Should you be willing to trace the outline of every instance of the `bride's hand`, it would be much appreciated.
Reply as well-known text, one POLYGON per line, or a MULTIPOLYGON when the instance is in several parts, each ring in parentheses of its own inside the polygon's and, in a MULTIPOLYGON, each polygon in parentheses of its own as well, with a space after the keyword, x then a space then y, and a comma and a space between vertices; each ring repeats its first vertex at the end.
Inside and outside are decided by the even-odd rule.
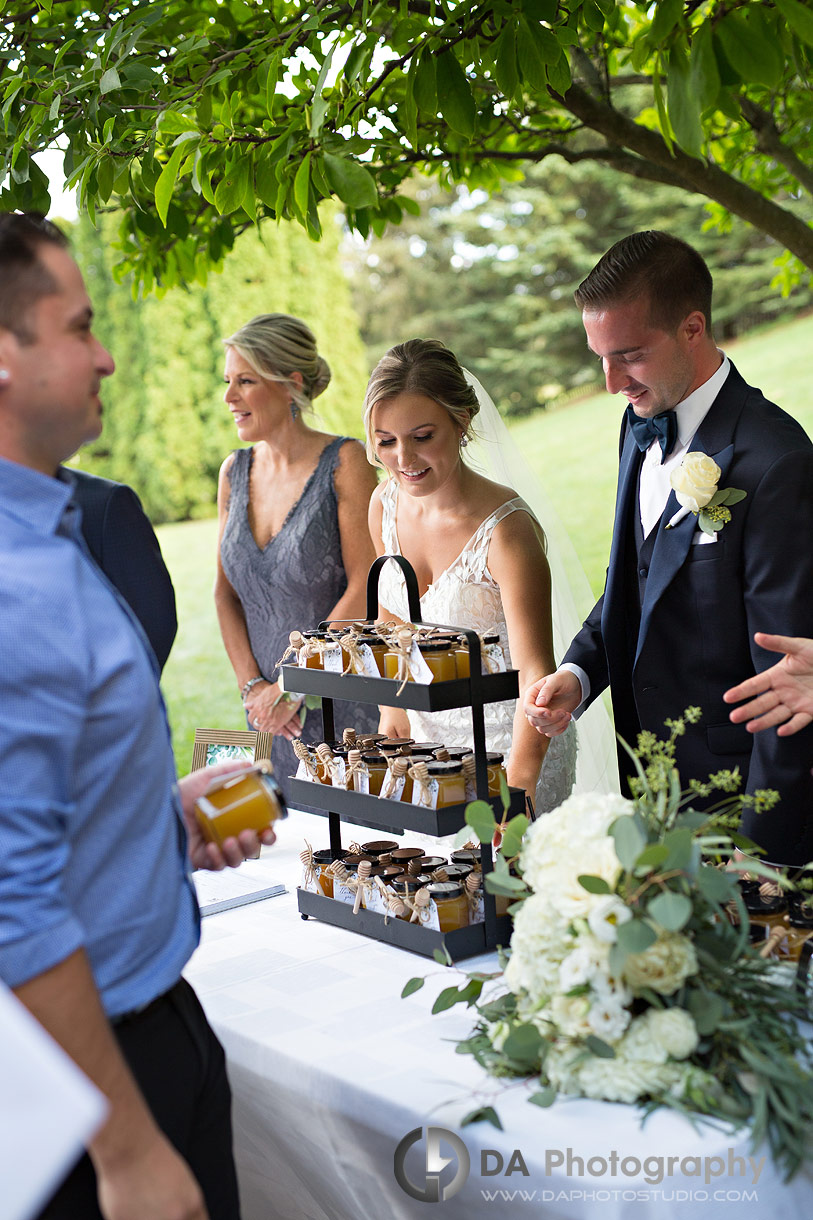
POLYGON ((560 735, 566 729, 572 718, 572 714, 582 700, 581 685, 577 677, 569 671, 565 670, 546 676, 530 686, 524 695, 523 710, 528 721, 538 732, 550 737, 560 735))
POLYGON ((385 734, 390 738, 407 738, 411 737, 409 721, 405 712, 399 709, 382 707, 381 712, 378 731, 385 734))

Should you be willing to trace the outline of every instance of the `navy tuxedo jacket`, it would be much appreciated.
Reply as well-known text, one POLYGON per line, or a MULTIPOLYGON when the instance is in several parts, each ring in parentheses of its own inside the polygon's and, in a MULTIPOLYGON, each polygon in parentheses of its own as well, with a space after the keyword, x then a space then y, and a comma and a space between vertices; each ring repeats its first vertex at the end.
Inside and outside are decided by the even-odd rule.
POLYGON ((124 597, 139 620, 152 647, 160 668, 164 667, 178 629, 174 589, 162 556, 157 538, 135 492, 128 486, 72 468, 70 472, 75 483, 74 498, 82 513, 81 530, 91 555, 110 581, 124 597))
MULTIPOLYGON (((773 728, 752 736, 741 725, 732 725, 722 695, 726 689, 776 662, 777 656, 757 647, 752 639, 756 629, 793 636, 813 636, 813 444, 799 424, 745 382, 734 367, 688 448, 711 456, 722 470, 719 486, 743 489, 748 496, 730 509, 732 517, 711 545, 691 545, 699 525, 692 513, 669 531, 664 527, 680 507, 672 491, 659 523, 645 583, 637 641, 628 623, 638 608, 629 606, 630 570, 637 563, 633 514, 638 511, 639 452, 625 421, 622 427, 615 521, 605 591, 564 658, 583 667, 591 682, 591 702, 609 683, 617 732, 633 745, 640 728, 664 734, 664 721, 693 705, 702 707, 703 719, 678 740, 676 756, 684 786, 690 778, 705 780, 717 770, 739 766, 749 792, 765 787, 780 791, 781 803, 759 816, 747 810, 742 830, 765 849, 767 860, 801 864, 813 859, 813 725, 789 738, 779 738, 773 728)), ((622 776, 631 770, 627 755, 618 751, 622 776)))

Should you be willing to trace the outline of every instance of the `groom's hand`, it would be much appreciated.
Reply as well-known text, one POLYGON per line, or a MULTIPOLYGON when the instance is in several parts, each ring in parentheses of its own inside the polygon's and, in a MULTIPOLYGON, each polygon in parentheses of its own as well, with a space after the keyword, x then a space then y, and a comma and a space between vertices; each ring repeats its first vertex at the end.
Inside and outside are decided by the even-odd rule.
POLYGON ((556 736, 564 732, 571 720, 573 711, 577 708, 582 698, 581 684, 575 674, 565 670, 546 676, 529 687, 524 695, 523 710, 530 724, 541 733, 549 737, 556 736))

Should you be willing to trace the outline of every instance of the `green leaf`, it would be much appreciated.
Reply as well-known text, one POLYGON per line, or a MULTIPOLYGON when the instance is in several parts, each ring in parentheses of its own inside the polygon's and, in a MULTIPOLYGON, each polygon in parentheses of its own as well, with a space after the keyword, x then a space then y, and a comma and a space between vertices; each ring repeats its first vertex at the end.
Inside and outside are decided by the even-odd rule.
POLYGON ((509 820, 505 827, 500 847, 500 851, 507 859, 515 857, 519 853, 523 837, 529 825, 529 821, 526 815, 520 814, 509 820))
POLYGON ((49 111, 49 120, 52 121, 58 117, 61 101, 61 94, 57 93, 52 100, 49 111))
POLYGON ((471 827, 480 843, 491 844, 497 825, 492 807, 488 802, 481 800, 474 800, 467 805, 465 811, 465 822, 471 827))
POLYGON ((655 72, 652 76, 653 93, 661 134, 670 152, 673 153, 673 135, 669 121, 659 73, 655 72))
POLYGON ((441 991, 437 997, 432 1007, 432 1012, 434 1015, 447 1010, 463 1000, 460 990, 455 986, 451 986, 441 991))
POLYGON ((502 1052, 511 1059, 524 1066, 531 1067, 539 1062, 543 1039, 542 1034, 533 1024, 521 1024, 512 1029, 505 1041, 502 1052))
POLYGON ((731 506, 740 502, 747 497, 747 492, 740 489, 733 488, 725 489, 725 498, 719 502, 727 506, 731 506))
POLYGON ((308 204, 310 184, 310 164, 312 153, 308 151, 297 170, 294 180, 294 199, 303 217, 307 214, 308 204))
POLYGON ((425 983, 425 979, 422 977, 413 977, 407 981, 402 990, 401 995, 402 999, 406 998, 421 989, 425 983))
POLYGON ((698 107, 701 113, 713 106, 720 92, 720 76, 713 45, 712 30, 710 24, 704 23, 694 33, 691 46, 689 71, 690 79, 689 86, 696 99, 698 107))
POLYGON ((612 891, 608 883, 602 878, 598 876, 587 874, 582 874, 577 877, 578 882, 587 892, 595 894, 610 894, 612 891))
POLYGON ((405 133, 412 147, 417 148, 418 141, 417 130, 418 109, 414 91, 415 77, 417 70, 417 58, 412 57, 405 81, 405 95, 403 109, 403 121, 405 133))
POLYGON ((547 77, 545 66, 536 43, 531 35, 528 23, 523 19, 520 23, 517 41, 518 66, 522 77, 533 90, 540 90, 545 88, 547 77))
POLYGON ((770 88, 776 87, 782 79, 783 65, 781 54, 775 46, 764 40, 744 15, 737 12, 727 14, 717 27, 717 32, 720 38, 728 61, 744 83, 760 82, 770 88))
POLYGON ((511 23, 507 24, 495 45, 494 76, 505 97, 509 98, 513 97, 517 89, 518 79, 516 36, 514 27, 511 23))
POLYGON ((556 1090, 548 1086, 539 1090, 528 1097, 527 1101, 542 1108, 547 1108, 553 1104, 557 1096, 556 1090))
POLYGON ((722 521, 715 520, 708 515, 702 508, 698 516, 698 523, 701 530, 707 534, 712 535, 721 530, 725 523, 722 521))
POLYGON ((682 16, 683 8, 683 0, 660 0, 654 7, 654 14, 649 33, 649 39, 653 45, 659 45, 667 39, 682 16))
POLYGON ((474 134, 476 107, 470 84, 462 67, 452 52, 444 52, 437 58, 437 88, 438 108, 441 115, 453 130, 459 134, 467 137, 474 134))
POLYGON ((468 1113, 461 1119, 460 1126, 464 1127, 477 1122, 487 1122, 499 1130, 503 1129, 500 1119, 495 1109, 489 1106, 479 1108, 468 1113))
POLYGON ((700 989, 693 989, 689 990, 688 1001, 688 1007, 700 1035, 707 1036, 715 1032, 724 1014, 724 1008, 721 1000, 715 993, 700 989))
POLYGON ((324 157, 325 170, 330 187, 344 204, 353 209, 372 207, 378 202, 378 196, 375 181, 370 173, 359 163, 325 152, 324 157))
POLYGON ((640 875, 658 868, 663 864, 668 855, 669 849, 662 843, 655 843, 646 847, 635 860, 635 872, 640 875))
POLYGON ((775 0, 775 5, 793 32, 804 42, 809 46, 813 47, 813 13, 808 4, 801 3, 797 0, 775 0))
POLYGON ((186 151, 182 144, 175 149, 162 171, 156 183, 154 193, 156 209, 163 225, 166 227, 168 210, 174 189, 180 164, 186 151))
POLYGON ((558 96, 563 96, 572 83, 571 71, 566 53, 563 51, 558 60, 547 68, 547 76, 550 87, 558 96))
POLYGON ((656 942, 657 936, 653 928, 647 923, 640 919, 633 919, 625 923, 618 925, 616 929, 617 937, 616 944, 620 946, 626 954, 636 954, 644 952, 656 942))
POLYGON ((706 865, 699 869, 697 877, 697 884, 700 891, 708 901, 722 905, 726 904, 734 895, 736 883, 732 875, 714 867, 706 865))
POLYGON ((700 119, 699 99, 692 89, 688 58, 679 48, 675 47, 670 51, 667 78, 667 101, 669 118, 677 143, 692 156, 700 158, 702 154, 704 135, 700 119))
POLYGON ((102 157, 99 162, 97 168, 97 190, 101 202, 106 203, 110 198, 112 192, 115 173, 112 157, 108 154, 102 157))
POLYGON ((416 71, 414 83, 414 95, 419 110, 428 115, 434 116, 437 112, 437 69, 434 54, 427 48, 421 52, 416 71))
POLYGON ((170 109, 166 109, 159 115, 155 129, 166 135, 177 134, 191 131, 195 132, 199 130, 196 120, 192 116, 170 109))
POLYGON ((248 175, 249 164, 247 160, 241 157, 238 161, 231 164, 215 190, 214 198, 217 211, 222 215, 229 215, 242 206, 246 188, 246 182, 248 175))
POLYGON ((103 96, 113 91, 121 88, 121 80, 115 67, 109 67, 103 74, 100 81, 99 90, 103 96))
POLYGON ((624 815, 615 820, 609 831, 614 840, 616 853, 621 864, 625 869, 629 870, 633 868, 638 857, 646 845, 646 836, 634 816, 624 815))
POLYGON ((546 65, 551 65, 556 63, 560 56, 560 46, 554 34, 548 28, 530 21, 528 28, 530 35, 534 42, 541 61, 546 65))
POLYGON ((450 954, 445 944, 441 947, 433 950, 433 959, 439 964, 445 966, 452 966, 453 962, 450 954))
POLYGON ((599 34, 604 29, 604 15, 595 0, 583 0, 581 8, 582 16, 587 28, 599 34))
POLYGON ((690 828, 681 827, 668 832, 664 837, 663 842, 668 848, 668 854, 664 862, 664 869, 687 869, 691 861, 694 838, 690 828))
POLYGON ((684 927, 691 917, 692 913, 692 903, 688 896, 671 890, 665 890, 649 901, 647 905, 647 913, 656 922, 667 931, 678 932, 684 927))
POLYGON ((612 1059, 616 1057, 614 1048, 603 1040, 590 1033, 585 1039, 585 1045, 590 1052, 597 1057, 602 1058, 612 1059))

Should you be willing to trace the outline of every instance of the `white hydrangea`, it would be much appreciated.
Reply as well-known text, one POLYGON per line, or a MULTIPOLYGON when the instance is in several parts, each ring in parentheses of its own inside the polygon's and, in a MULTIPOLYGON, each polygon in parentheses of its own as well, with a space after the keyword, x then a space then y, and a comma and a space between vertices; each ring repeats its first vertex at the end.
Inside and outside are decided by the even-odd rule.
POLYGON ((577 1079, 580 1093, 590 1098, 631 1103, 644 1096, 666 1090, 673 1084, 680 1073, 670 1064, 660 1065, 649 1062, 632 1061, 620 1054, 611 1059, 591 1055, 582 1061, 578 1068, 577 1079))
POLYGON ((554 913, 544 894, 534 894, 525 900, 514 918, 514 927, 511 942, 511 955, 504 976, 507 987, 516 994, 526 993, 532 1006, 539 1004, 557 990, 560 964, 572 947, 573 939, 564 922, 554 913))
POLYGON ((582 848, 592 852, 597 841, 606 838, 609 826, 620 816, 632 814, 634 806, 631 801, 612 794, 583 794, 571 797, 555 810, 533 823, 526 834, 520 859, 521 869, 528 884, 539 893, 545 888, 543 882, 552 871, 556 876, 561 868, 575 867, 580 872, 590 872, 589 868, 583 867, 582 848))
POLYGON ((672 1059, 681 1060, 691 1055, 697 1047, 699 1037, 695 1023, 690 1013, 682 1008, 673 1007, 665 1010, 650 1009, 648 1013, 654 1041, 664 1047, 672 1059))

